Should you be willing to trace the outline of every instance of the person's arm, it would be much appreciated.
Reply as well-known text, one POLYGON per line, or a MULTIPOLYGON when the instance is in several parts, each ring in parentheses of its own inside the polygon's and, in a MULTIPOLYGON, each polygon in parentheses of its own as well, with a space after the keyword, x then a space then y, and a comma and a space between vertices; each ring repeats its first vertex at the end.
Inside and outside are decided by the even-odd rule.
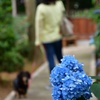
POLYGON ((35 45, 37 45, 37 46, 41 44, 40 38, 42 38, 40 36, 42 29, 43 24, 42 26, 43 20, 43 14, 42 9, 40 4, 37 8, 36 12, 35 23, 35 45))

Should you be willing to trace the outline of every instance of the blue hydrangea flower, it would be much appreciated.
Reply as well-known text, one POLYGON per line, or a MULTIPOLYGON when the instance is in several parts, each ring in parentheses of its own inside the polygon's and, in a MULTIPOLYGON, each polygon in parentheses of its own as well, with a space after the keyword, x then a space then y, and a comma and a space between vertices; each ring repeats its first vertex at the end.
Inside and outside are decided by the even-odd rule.
POLYGON ((88 99, 91 97, 90 86, 92 83, 92 81, 90 77, 86 75, 86 74, 83 69, 83 64, 79 63, 77 59, 73 56, 71 55, 67 55, 69 56, 64 56, 62 60, 61 58, 61 64, 60 64, 56 66, 55 67, 52 71, 50 75, 50 79, 51 83, 53 86, 52 94, 53 100, 78 100, 76 99, 82 96, 87 100, 88 99))
POLYGON ((61 98, 62 92, 59 86, 55 86, 52 91, 52 95, 54 100, 62 100, 62 96, 61 98))
POLYGON ((62 64, 65 68, 66 67, 72 71, 83 71, 83 68, 81 68, 85 65, 79 63, 77 59, 73 56, 71 55, 66 55, 68 56, 64 56, 62 60, 61 58, 61 66, 62 64))
POLYGON ((50 82, 51 80, 52 85, 57 86, 62 85, 62 81, 64 77, 65 78, 66 77, 66 73, 69 73, 69 69, 67 69, 63 66, 59 65, 55 67, 54 68, 51 73, 50 78, 50 82))

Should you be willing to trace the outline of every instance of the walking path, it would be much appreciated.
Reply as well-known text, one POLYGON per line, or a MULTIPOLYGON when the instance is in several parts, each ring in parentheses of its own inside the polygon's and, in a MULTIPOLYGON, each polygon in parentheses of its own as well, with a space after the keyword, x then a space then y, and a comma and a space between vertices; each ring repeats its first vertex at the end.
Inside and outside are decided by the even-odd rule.
MULTIPOLYGON (((32 76, 31 84, 28 91, 28 97, 25 99, 19 99, 22 100, 52 100, 51 94, 51 90, 46 88, 46 87, 49 83, 49 73, 48 69, 47 62, 43 64, 32 76)), ((94 52, 94 46, 90 46, 88 41, 78 41, 77 46, 74 46, 63 48, 63 55, 71 54, 76 56, 75 57, 79 60, 79 62, 85 63, 84 64, 84 69, 87 74, 92 76, 95 75, 95 64, 93 52, 94 52)), ((4 100, 20 100, 18 99, 7 99, 7 98, 4 100)), ((95 100, 97 99, 93 97, 91 100, 95 100)))

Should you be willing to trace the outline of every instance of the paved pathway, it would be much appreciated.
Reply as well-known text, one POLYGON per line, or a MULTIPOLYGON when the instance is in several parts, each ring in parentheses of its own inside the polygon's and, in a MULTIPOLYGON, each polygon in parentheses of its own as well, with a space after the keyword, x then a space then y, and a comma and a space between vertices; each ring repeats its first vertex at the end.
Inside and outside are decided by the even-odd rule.
MULTIPOLYGON (((25 99, 19 99, 22 100, 52 100, 51 94, 51 90, 46 88, 46 87, 49 83, 49 73, 47 65, 47 63, 46 63, 34 74, 33 74, 31 83, 30 87, 28 91, 28 97, 25 99)), ((71 54, 76 56, 76 58, 80 61, 78 62, 83 62, 85 64, 84 69, 88 75, 95 75, 95 71, 94 60, 93 51, 94 53, 94 46, 90 46, 88 41, 82 41, 77 43, 79 44, 76 46, 74 46, 63 48, 63 53, 64 55, 71 54)), ((97 100, 94 98, 90 99, 93 100, 97 100)), ((20 100, 18 99, 13 99, 16 100, 20 100)))

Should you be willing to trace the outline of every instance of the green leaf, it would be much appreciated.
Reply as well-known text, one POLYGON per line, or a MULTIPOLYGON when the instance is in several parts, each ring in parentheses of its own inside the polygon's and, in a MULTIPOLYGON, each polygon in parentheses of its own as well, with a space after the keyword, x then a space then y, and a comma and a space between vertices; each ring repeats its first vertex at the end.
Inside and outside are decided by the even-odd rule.
POLYGON ((91 85, 90 89, 92 93, 93 92, 94 95, 98 98, 100 98, 100 82, 95 82, 91 85))
POLYGON ((89 76, 93 79, 100 79, 100 76, 89 76))

